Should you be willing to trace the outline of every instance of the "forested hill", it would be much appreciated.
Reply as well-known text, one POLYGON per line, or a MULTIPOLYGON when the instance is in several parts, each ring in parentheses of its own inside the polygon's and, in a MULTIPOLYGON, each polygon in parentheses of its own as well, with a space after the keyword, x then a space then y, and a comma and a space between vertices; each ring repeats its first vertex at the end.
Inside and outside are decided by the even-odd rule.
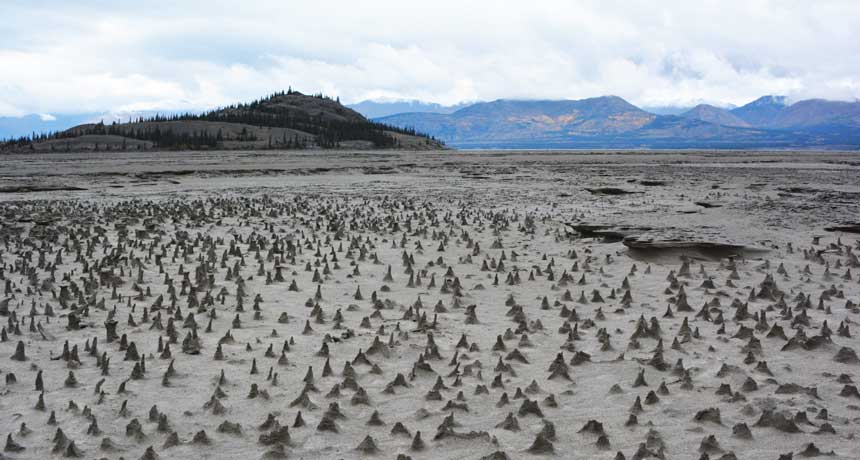
POLYGON ((426 150, 444 148, 441 143, 410 128, 402 128, 368 120, 357 112, 340 104, 339 100, 320 95, 306 95, 289 89, 252 102, 234 105, 200 114, 187 114, 141 118, 124 122, 83 124, 64 131, 37 134, 7 141, 0 145, 0 152, 32 151, 37 152, 149 150, 264 149, 391 149, 426 150))

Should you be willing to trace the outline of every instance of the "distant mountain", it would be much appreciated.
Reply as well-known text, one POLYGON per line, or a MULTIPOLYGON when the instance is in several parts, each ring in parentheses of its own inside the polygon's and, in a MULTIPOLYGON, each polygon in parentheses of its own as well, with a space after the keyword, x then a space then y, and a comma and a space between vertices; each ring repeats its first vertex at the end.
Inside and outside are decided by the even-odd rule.
POLYGON ((40 133, 60 131, 64 130, 76 125, 96 120, 98 115, 94 113, 83 113, 85 114, 65 115, 52 115, 44 114, 42 115, 32 114, 20 117, 0 117, 0 140, 16 138, 23 136, 28 136, 34 133, 40 133))
POLYGON ((384 102, 366 100, 355 104, 347 105, 351 109, 355 110, 368 118, 378 118, 401 113, 437 113, 448 114, 472 104, 468 103, 462 103, 448 106, 435 103, 429 103, 416 100, 384 102))
POLYGON ((37 152, 118 150, 253 149, 326 149, 332 148, 425 150, 445 148, 440 142, 410 130, 374 122, 334 100, 320 95, 309 96, 293 91, 279 93, 245 104, 239 104, 200 114, 180 114, 142 118, 126 122, 100 123, 85 123, 58 133, 44 133, 34 137, 0 144, 0 152, 31 151, 37 152))
POLYGON ((380 122, 428 133, 454 147, 463 148, 841 148, 860 149, 860 131, 854 128, 860 123, 856 103, 835 103, 831 101, 803 101, 787 107, 784 97, 765 97, 731 111, 701 104, 679 115, 659 115, 647 112, 614 95, 578 100, 500 100, 475 104, 449 114, 407 113, 378 118, 380 122))
POLYGON ((779 96, 767 95, 759 98, 743 106, 731 110, 731 113, 747 123, 751 126, 762 127, 768 127, 777 116, 788 107, 786 96, 779 96))
POLYGON ((426 132, 432 132, 435 137, 447 139, 452 143, 490 142, 515 143, 543 139, 559 140, 579 135, 588 136, 610 133, 621 133, 639 128, 653 120, 656 116, 639 109, 615 95, 575 101, 555 101, 499 100, 483 103, 477 103, 447 115, 441 114, 409 113, 380 118, 381 122, 398 126, 419 126, 426 132))
POLYGON ((643 106, 642 109, 650 113, 658 115, 680 115, 685 112, 689 111, 693 107, 689 106, 643 106))
POLYGON ((83 124, 103 122, 109 124, 115 121, 121 123, 129 120, 142 118, 150 118, 157 115, 164 116, 170 116, 188 113, 187 111, 166 111, 144 110, 146 111, 122 112, 98 112, 75 114, 32 114, 20 117, 0 117, 0 141, 17 138, 24 136, 30 136, 34 133, 38 134, 59 132, 83 124))
POLYGON ((817 128, 829 126, 842 126, 852 128, 860 128, 860 102, 831 101, 820 99, 811 99, 797 102, 780 111, 768 125, 772 127, 785 129, 808 128, 817 128))
POLYGON ((729 111, 724 109, 705 104, 701 104, 679 115, 683 118, 700 120, 706 122, 724 126, 745 127, 751 127, 748 123, 743 120, 729 111))
POLYGON ((819 134, 831 131, 846 131, 860 129, 860 102, 833 101, 821 99, 803 100, 789 105, 785 96, 764 96, 748 104, 733 110, 733 114, 755 127, 770 129, 801 131, 813 131, 819 134))

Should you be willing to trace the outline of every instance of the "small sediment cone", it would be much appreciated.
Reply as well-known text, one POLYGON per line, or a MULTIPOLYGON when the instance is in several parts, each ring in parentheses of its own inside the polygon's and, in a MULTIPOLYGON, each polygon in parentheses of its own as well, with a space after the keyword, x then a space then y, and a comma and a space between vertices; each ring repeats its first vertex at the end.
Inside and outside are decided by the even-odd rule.
POLYGON ((67 458, 78 458, 82 456, 81 451, 77 447, 74 441, 70 441, 66 447, 63 456, 67 458))
POLYGON ((284 426, 274 428, 273 432, 261 434, 258 438, 258 442, 263 445, 268 446, 278 444, 289 445, 291 438, 288 427, 284 426))
POLYGON ((611 449, 611 444, 608 437, 604 434, 601 434, 598 438, 595 444, 596 447, 601 450, 607 450, 611 449))
POLYGON ((856 351, 848 347, 842 347, 837 353, 834 358, 834 361, 845 364, 856 364, 860 363, 860 359, 857 354, 856 351))
POLYGON ((152 446, 148 446, 143 455, 141 456, 139 460, 159 460, 160 458, 161 457, 157 454, 152 446))
POLYGON ((555 452, 554 448, 553 443, 549 440, 540 432, 536 437, 531 446, 527 450, 528 453, 539 455, 553 454, 555 452))
POLYGON ((316 427, 317 431, 326 431, 336 433, 340 432, 333 418, 328 415, 324 415, 316 427))
POLYGON ((11 434, 8 434, 5 442, 4 451, 7 452, 16 453, 24 451, 25 447, 19 444, 13 439, 11 434))
POLYGON ((711 407, 711 408, 704 409, 697 412, 694 417, 694 421, 702 423, 703 422, 709 422, 718 424, 722 425, 720 412, 719 408, 715 408, 711 407))
POLYGON ((403 424, 403 423, 399 421, 395 423, 390 432, 390 434, 395 435, 401 435, 411 437, 411 433, 403 424))
POLYGON ((578 431, 581 433, 589 433, 594 434, 601 435, 605 434, 603 424, 597 421, 592 419, 592 420, 587 421, 585 425, 578 431))
POLYGON ((16 352, 12 355, 11 360, 18 361, 22 362, 27 360, 25 352, 25 345, 23 341, 19 341, 16 346, 16 352))
POLYGON ((840 396, 845 397, 851 397, 860 399, 860 392, 856 386, 847 384, 843 386, 843 387, 839 394, 840 396))
POLYGON ((761 427, 768 427, 789 433, 800 433, 801 431, 792 419, 787 418, 781 413, 770 410, 764 410, 759 419, 754 426, 761 427))
POLYGON ((551 421, 544 419, 543 422, 543 426, 540 432, 547 440, 553 441, 557 440, 556 435, 555 425, 551 421))
POLYGON ((410 450, 415 451, 420 451, 424 450, 426 446, 421 436, 421 431, 416 431, 415 436, 414 436, 410 446, 410 450))
POLYGON ((125 431, 127 437, 133 437, 137 441, 141 441, 145 439, 145 434, 143 433, 142 426, 137 418, 131 420, 127 425, 125 431))
POLYGON ((716 454, 723 453, 723 449, 720 447, 719 443, 714 435, 708 435, 700 442, 699 451, 711 455, 716 454))
POLYGON ((106 451, 110 451, 110 452, 118 450, 118 448, 111 438, 107 437, 104 438, 103 438, 99 445, 99 449, 102 450, 106 451))
POLYGON ((355 449, 366 454, 374 454, 380 452, 373 438, 368 434, 362 441, 355 449))
POLYGON ((168 449, 175 446, 179 445, 181 443, 177 432, 173 430, 167 437, 162 447, 164 449, 168 449))
POLYGON ((832 451, 828 452, 824 452, 813 443, 808 443, 803 450, 798 453, 801 457, 808 457, 829 456, 833 456, 836 454, 832 451))
POLYGON ((523 401, 518 411, 518 416, 524 416, 530 414, 543 418, 543 413, 538 405, 537 401, 533 401, 526 398, 523 401))
POLYGON ((292 427, 295 428, 299 428, 305 426, 305 422, 302 416, 302 412, 298 411, 294 420, 292 427))
POLYGON ((504 420, 496 425, 494 427, 510 431, 519 431, 520 427, 517 419, 512 412, 509 412, 504 420))
POLYGON ((217 427, 216 431, 220 433, 228 433, 237 435, 241 435, 242 433, 241 425, 238 423, 234 423, 226 420, 217 427))
POLYGON ((642 386, 648 386, 648 385, 645 379, 645 370, 641 368, 633 384, 634 388, 642 386))
POLYGON ((370 426, 384 426, 385 422, 382 420, 378 410, 374 410, 374 412, 372 413, 370 418, 366 424, 370 426))
POLYGON ((752 439, 752 434, 749 428, 746 423, 738 423, 733 426, 732 431, 732 436, 736 438, 741 439, 747 440, 752 439))
POLYGON ((630 409, 630 414, 638 414, 642 412, 643 412, 642 402, 641 401, 641 397, 637 396, 635 400, 630 409))

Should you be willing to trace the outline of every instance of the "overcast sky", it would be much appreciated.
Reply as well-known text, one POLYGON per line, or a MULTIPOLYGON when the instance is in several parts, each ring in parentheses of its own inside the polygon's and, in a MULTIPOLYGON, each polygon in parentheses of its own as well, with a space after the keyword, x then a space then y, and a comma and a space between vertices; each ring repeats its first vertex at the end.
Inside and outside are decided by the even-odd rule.
POLYGON ((0 0, 4 17, 0 24, 0 115, 207 108, 255 98, 291 86, 304 92, 323 92, 349 103, 367 99, 417 99, 445 104, 502 98, 578 98, 614 94, 643 106, 684 105, 700 102, 743 104, 763 94, 786 94, 795 99, 813 97, 853 100, 860 97, 860 0, 822 0, 618 1, 510 1, 494 0, 374 1, 212 0, 82 1, 0 0))

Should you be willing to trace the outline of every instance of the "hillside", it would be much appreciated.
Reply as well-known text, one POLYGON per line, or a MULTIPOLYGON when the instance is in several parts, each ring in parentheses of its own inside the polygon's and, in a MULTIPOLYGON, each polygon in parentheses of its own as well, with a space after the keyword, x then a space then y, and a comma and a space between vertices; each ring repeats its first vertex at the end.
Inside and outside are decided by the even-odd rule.
POLYGON ((232 150, 251 149, 387 149, 428 150, 444 148, 443 144, 408 128, 402 128, 371 121, 355 111, 342 105, 338 101, 319 95, 311 96, 288 90, 247 104, 239 104, 200 114, 189 114, 143 118, 123 123, 79 125, 63 131, 17 139, 0 145, 0 152, 24 151, 47 152, 64 151, 222 149, 232 150))
POLYGON ((787 105, 784 97, 768 96, 731 111, 703 104, 678 115, 659 115, 647 112, 614 95, 578 100, 500 100, 472 105, 449 114, 425 113, 405 113, 375 119, 385 124, 411 128, 428 133, 454 147, 463 148, 715 148, 815 148, 860 149, 860 103, 813 100, 787 105))

